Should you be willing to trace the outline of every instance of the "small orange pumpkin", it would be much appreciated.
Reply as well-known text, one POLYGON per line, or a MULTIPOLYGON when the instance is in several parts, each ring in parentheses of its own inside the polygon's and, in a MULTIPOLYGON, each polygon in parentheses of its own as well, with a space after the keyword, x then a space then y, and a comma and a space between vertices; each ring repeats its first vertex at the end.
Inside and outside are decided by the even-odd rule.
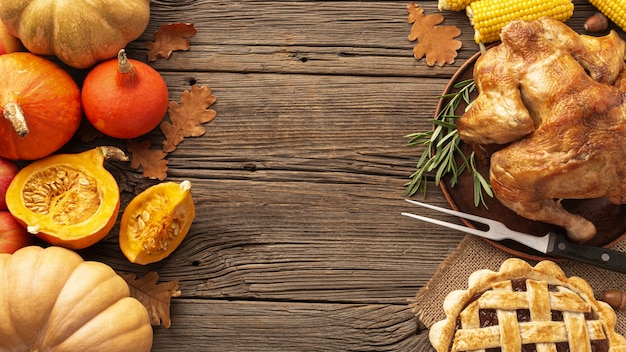
POLYGON ((123 139, 131 139, 146 134, 157 126, 166 114, 168 107, 168 89, 165 82, 159 73, 148 65, 140 61, 127 58, 124 50, 120 50, 118 58, 100 63, 89 72, 84 81, 81 96, 84 112, 86 117, 94 127, 104 134, 113 137, 123 139))
POLYGON ((191 183, 187 180, 180 183, 170 182, 160 183, 150 187, 131 200, 125 209, 120 222, 119 244, 123 253, 132 263, 141 264, 147 264, 159 261, 170 255, 181 243, 187 234, 195 217, 195 207, 191 192, 191 183))
POLYGON ((0 105, 3 109, 4 118, 0 118, 0 156, 15 160, 35 160, 46 156, 58 150, 70 140, 79 127, 82 117, 80 91, 76 83, 67 72, 51 61, 27 52, 13 52, 0 56, 0 105))
POLYGON ((6 195, 7 206, 12 215, 31 233, 52 244, 74 249, 85 248, 99 241, 107 235, 116 222, 120 204, 119 188, 115 179, 103 166, 105 159, 126 160, 126 156, 120 149, 113 147, 100 147, 76 154, 57 154, 33 162, 20 170, 9 185, 6 195))

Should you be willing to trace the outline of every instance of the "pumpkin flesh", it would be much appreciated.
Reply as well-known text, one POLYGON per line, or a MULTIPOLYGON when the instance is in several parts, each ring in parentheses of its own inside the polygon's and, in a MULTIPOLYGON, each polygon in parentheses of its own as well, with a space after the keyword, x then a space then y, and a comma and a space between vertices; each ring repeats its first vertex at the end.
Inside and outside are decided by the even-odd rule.
POLYGON ((12 215, 32 233, 52 244, 74 249, 86 248, 104 238, 115 224, 120 204, 119 188, 115 179, 103 166, 108 150, 113 150, 120 159, 126 156, 119 149, 110 147, 100 147, 77 154, 59 154, 35 161, 19 171, 7 189, 7 206, 12 215))
POLYGON ((173 182, 163 182, 150 187, 131 200, 125 209, 120 222, 119 244, 123 253, 131 263, 144 265, 160 261, 170 255, 181 243, 187 234, 195 217, 195 205, 191 193, 191 183, 183 180, 180 184, 173 182))

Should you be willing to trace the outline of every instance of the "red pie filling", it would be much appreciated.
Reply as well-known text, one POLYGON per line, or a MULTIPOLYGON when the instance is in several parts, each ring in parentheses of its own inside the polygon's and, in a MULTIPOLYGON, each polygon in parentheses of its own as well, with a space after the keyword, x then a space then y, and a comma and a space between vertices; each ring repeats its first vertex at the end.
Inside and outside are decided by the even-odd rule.
MULTIPOLYGON (((480 327, 498 326, 498 322, 497 313, 495 309, 479 309, 480 327)), ((609 350, 609 343, 607 339, 595 340, 591 341, 591 347, 593 352, 605 352, 609 350)), ((522 292, 526 291, 526 281, 523 279, 511 280, 513 291, 522 292)), ((517 318, 519 322, 526 322, 530 321, 530 312, 526 309, 521 309, 517 311, 517 318)), ((570 349, 568 342, 556 343, 557 352, 577 352, 570 349)), ((563 316, 561 311, 551 311, 551 321, 563 321, 563 316)), ((521 352, 537 352, 536 344, 526 344, 522 346, 521 352)), ((593 311, 585 314, 586 320, 597 320, 597 316, 593 311)), ((487 352, 500 352, 501 348, 492 348, 484 350, 487 352)), ((461 329, 461 323, 460 318, 457 318, 455 330, 461 329)), ((552 285, 548 285, 548 291, 556 292, 556 287, 552 285)), ((479 298, 481 294, 477 294, 468 304, 479 298)))

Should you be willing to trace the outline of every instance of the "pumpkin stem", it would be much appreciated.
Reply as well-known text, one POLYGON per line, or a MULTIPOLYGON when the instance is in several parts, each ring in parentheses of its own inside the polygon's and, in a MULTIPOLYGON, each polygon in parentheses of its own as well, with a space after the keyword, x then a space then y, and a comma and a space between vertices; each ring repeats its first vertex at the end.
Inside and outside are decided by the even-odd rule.
POLYGON ((25 137, 29 133, 29 129, 22 109, 17 103, 11 102, 5 105, 3 110, 3 114, 5 118, 11 122, 13 128, 20 137, 25 137))
POLYGON ((129 72, 132 71, 133 67, 127 57, 124 49, 121 49, 118 53, 118 69, 120 73, 124 74, 129 72))
POLYGON ((120 149, 116 147, 112 146, 100 146, 99 149, 103 156, 106 160, 125 161, 129 160, 128 156, 120 149))

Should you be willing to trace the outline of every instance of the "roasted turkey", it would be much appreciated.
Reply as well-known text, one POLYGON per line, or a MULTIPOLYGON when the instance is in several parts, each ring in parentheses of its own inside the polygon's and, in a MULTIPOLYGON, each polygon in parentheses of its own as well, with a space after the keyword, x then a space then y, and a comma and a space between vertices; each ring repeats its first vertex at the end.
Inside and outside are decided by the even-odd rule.
POLYGON ((577 199, 608 198, 612 204, 626 204, 626 74, 625 57, 626 43, 614 32, 602 37, 580 35, 562 22, 546 18, 533 21, 513 21, 502 30, 500 44, 484 52, 476 62, 473 73, 479 95, 470 107, 458 120, 458 131, 463 141, 472 146, 494 144, 505 145, 490 157, 490 181, 496 198, 504 205, 523 217, 557 225, 566 229, 569 239, 578 242, 587 241, 596 234, 596 228, 589 220, 569 212, 561 206, 561 199, 577 199))

